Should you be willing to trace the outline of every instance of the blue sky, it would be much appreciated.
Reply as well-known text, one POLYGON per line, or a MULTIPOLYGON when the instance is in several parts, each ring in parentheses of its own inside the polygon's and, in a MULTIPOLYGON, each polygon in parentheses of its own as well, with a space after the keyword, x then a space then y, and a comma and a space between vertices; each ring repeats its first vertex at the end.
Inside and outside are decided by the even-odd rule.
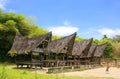
POLYGON ((120 0, 0 0, 0 9, 1 7, 4 11, 11 12, 20 13, 24 14, 28 17, 33 17, 37 20, 35 22, 41 27, 43 27, 53 32, 54 35, 60 35, 64 36, 72 34, 73 32, 77 32, 77 35, 80 37, 85 38, 89 38, 93 37, 94 38, 101 39, 104 34, 108 35, 108 37, 112 37, 116 35, 120 35, 120 0))

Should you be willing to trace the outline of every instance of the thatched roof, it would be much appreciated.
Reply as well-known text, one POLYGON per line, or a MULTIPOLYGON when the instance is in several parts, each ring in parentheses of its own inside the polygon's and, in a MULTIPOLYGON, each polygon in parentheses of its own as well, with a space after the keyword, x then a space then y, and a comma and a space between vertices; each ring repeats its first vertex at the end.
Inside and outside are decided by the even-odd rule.
POLYGON ((88 51, 91 45, 93 38, 87 40, 85 40, 81 42, 75 42, 73 48, 72 55, 82 56, 80 57, 82 57, 87 55, 88 53, 88 51))
MULTIPOLYGON (((50 42, 51 40, 52 33, 50 31, 49 33, 41 36, 33 37, 28 39, 28 45, 26 49, 26 50, 30 51, 33 50, 39 46, 41 46, 41 47, 38 48, 43 48, 41 45, 44 44, 46 43, 44 42, 50 42)), ((47 47, 45 45, 43 46, 47 47)), ((38 52, 39 52, 39 51, 38 50, 38 52)))
POLYGON ((103 43, 105 44, 98 45, 96 48, 94 55, 96 57, 101 57, 103 55, 104 51, 107 46, 107 43, 103 43))
MULTIPOLYGON (((51 33, 51 32, 44 35, 31 37, 31 38, 23 36, 20 34, 16 33, 16 35, 14 39, 14 41, 12 47, 10 51, 13 50, 17 51, 18 54, 21 54, 25 52, 25 51, 29 52, 37 47, 44 41, 48 38, 51 38, 51 33)), ((9 53, 10 53, 10 52, 9 51, 9 53)))
POLYGON ((96 44, 92 44, 90 47, 90 49, 89 49, 87 57, 92 57, 94 55, 95 51, 95 50, 97 46, 96 44))
POLYGON ((10 53, 10 51, 14 50, 18 52, 19 53, 23 52, 21 53, 23 53, 25 48, 27 47, 27 44, 28 38, 21 35, 22 34, 16 33, 16 36, 15 36, 13 44, 11 50, 7 53, 10 53))
POLYGON ((80 55, 82 53, 80 52, 81 50, 82 45, 81 47, 82 42, 75 42, 73 47, 72 54, 73 55, 80 55))
POLYGON ((48 51, 51 52, 59 54, 60 53, 64 53, 71 54, 74 42, 75 41, 76 33, 73 34, 60 39, 54 40, 48 44, 48 51))

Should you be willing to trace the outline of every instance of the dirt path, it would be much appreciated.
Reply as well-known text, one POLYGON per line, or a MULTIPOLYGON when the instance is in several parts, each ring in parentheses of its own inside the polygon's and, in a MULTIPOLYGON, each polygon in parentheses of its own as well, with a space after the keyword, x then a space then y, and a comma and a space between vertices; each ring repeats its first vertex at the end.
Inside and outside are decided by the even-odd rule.
POLYGON ((64 75, 69 76, 78 76, 87 77, 91 76, 98 77, 111 77, 115 78, 120 79, 120 68, 111 67, 109 70, 109 73, 106 73, 105 69, 107 68, 100 68, 87 70, 83 71, 69 72, 65 72, 64 75))
MULTIPOLYGON (((106 67, 102 67, 104 68, 91 69, 82 71, 68 72, 64 72, 64 75, 67 76, 75 76, 88 77, 92 77, 90 76, 95 77, 110 77, 118 79, 120 79, 120 68, 112 67, 110 67, 109 72, 110 73, 106 73, 105 69, 106 71, 106 67)), ((44 70, 37 70, 37 73, 42 74, 46 74, 46 71, 44 70)), ((29 69, 30 70, 28 71, 35 72, 33 68, 33 70, 29 69)), ((9 68, 14 68, 14 66, 10 66, 9 68)), ((63 75, 63 73, 58 74, 61 75, 63 75)))

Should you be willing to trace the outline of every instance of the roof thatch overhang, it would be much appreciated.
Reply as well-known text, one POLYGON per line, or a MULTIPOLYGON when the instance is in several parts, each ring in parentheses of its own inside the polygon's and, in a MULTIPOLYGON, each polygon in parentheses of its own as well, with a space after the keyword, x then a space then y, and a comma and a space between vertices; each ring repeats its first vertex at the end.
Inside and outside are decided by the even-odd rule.
POLYGON ((93 57, 94 54, 97 46, 96 44, 92 44, 90 47, 90 49, 89 49, 87 57, 90 57, 88 58, 93 57))
POLYGON ((80 51, 82 42, 75 42, 73 47, 72 54, 73 55, 80 55, 80 51))
POLYGON ((52 33, 50 32, 48 33, 40 36, 29 38, 28 41, 28 45, 26 49, 28 51, 29 51, 42 52, 39 50, 35 50, 38 49, 42 49, 40 48, 44 49, 47 48, 48 43, 51 41, 52 33))
POLYGON ((20 33, 16 33, 16 35, 14 39, 14 41, 12 47, 8 53, 13 53, 10 51, 16 51, 19 55, 19 53, 23 53, 25 48, 27 47, 28 38, 24 36, 23 37, 20 33))
POLYGON ((54 53, 58 54, 61 53, 65 53, 71 55, 71 53, 73 48, 74 40, 75 42, 76 33, 73 34, 68 36, 67 36, 63 38, 54 40, 49 43, 47 49, 48 51, 54 53))
POLYGON ((37 47, 43 42, 47 40, 48 40, 48 37, 50 41, 51 39, 51 32, 48 33, 43 35, 31 37, 31 38, 20 35, 22 34, 16 33, 16 36, 15 36, 13 44, 11 50, 7 53, 10 53, 10 51, 16 51, 18 55, 19 54, 23 54, 25 52, 29 52, 36 48, 37 47))
POLYGON ((104 51, 107 46, 107 43, 103 43, 105 44, 98 45, 96 48, 94 55, 94 57, 101 57, 103 55, 104 51))
POLYGON ((77 56, 84 57, 82 56, 87 56, 88 52, 92 42, 93 38, 90 39, 86 40, 85 40, 81 42, 75 42, 73 48, 72 55, 77 56))

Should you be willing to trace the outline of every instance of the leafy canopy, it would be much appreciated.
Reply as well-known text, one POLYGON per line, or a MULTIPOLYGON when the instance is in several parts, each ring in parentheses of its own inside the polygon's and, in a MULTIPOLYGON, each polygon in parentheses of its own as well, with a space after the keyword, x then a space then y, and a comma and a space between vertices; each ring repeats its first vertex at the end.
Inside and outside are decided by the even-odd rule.
POLYGON ((3 12, 1 9, 0 12, 0 62, 1 60, 4 61, 9 57, 6 57, 6 55, 8 51, 9 50, 10 50, 15 36, 16 32, 18 32, 22 34, 24 36, 29 36, 29 37, 41 35, 47 33, 48 31, 44 29, 39 27, 35 24, 31 24, 29 18, 26 17, 22 14, 17 14, 10 12, 11 13, 3 12))

